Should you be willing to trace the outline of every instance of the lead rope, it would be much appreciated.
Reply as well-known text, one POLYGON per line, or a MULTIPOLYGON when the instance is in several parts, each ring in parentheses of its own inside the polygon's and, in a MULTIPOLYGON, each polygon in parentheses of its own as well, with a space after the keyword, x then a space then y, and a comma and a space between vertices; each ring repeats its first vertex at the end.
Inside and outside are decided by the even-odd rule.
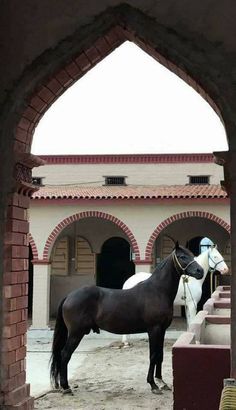
MULTIPOLYGON (((193 302, 195 309, 197 309, 197 306, 194 299, 193 298, 192 293, 190 289, 188 284, 188 280, 189 280, 187 275, 183 274, 181 276, 183 280, 184 291, 184 295, 183 297, 185 304, 185 314, 186 312, 187 307, 186 300, 186 286, 187 286, 191 299, 193 302)), ((179 262, 175 252, 173 252, 172 255, 174 262, 178 263, 177 264, 183 272, 193 263, 195 262, 194 258, 187 266, 183 268, 179 262)))
MULTIPOLYGON (((221 260, 216 263, 213 260, 210 255, 209 253, 209 260, 210 260, 214 263, 215 263, 214 267, 212 269, 209 264, 210 276, 210 290, 212 296, 213 290, 213 277, 214 273, 216 270, 217 265, 223 262, 225 260, 223 259, 221 260)), ((215 280, 214 288, 216 288, 216 282, 215 280)))
POLYGON ((186 288, 187 286, 190 296, 190 297, 194 305, 195 309, 197 309, 197 305, 193 297, 192 293, 188 284, 189 279, 187 275, 182 275, 183 284, 184 288, 184 294, 183 298, 185 302, 185 314, 186 312, 187 307, 186 298, 187 300, 186 293, 186 288))

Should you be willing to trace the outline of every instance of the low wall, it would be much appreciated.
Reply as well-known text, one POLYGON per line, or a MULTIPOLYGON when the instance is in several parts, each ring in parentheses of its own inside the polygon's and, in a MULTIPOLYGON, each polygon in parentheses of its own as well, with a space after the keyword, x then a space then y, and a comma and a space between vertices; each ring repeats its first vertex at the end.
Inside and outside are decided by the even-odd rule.
POLYGON ((230 345, 230 317, 221 315, 208 315, 208 311, 200 311, 196 316, 193 322, 190 324, 189 329, 190 332, 194 333, 195 337, 196 343, 202 344, 225 345, 230 345))
POLYGON ((191 324, 190 331, 182 334, 173 346, 173 375, 174 397, 174 410, 218 410, 223 386, 223 380, 229 377, 230 373, 230 348, 229 341, 230 317, 214 316, 207 316, 207 311, 202 311, 198 313, 195 321, 191 324))
POLYGON ((231 303, 229 298, 221 298, 217 299, 213 298, 211 298, 207 300, 203 307, 203 310, 208 312, 209 315, 219 315, 226 316, 230 317, 231 313, 231 303))
POLYGON ((218 286, 214 292, 212 293, 211 298, 218 300, 223 299, 230 299, 230 286, 218 286))

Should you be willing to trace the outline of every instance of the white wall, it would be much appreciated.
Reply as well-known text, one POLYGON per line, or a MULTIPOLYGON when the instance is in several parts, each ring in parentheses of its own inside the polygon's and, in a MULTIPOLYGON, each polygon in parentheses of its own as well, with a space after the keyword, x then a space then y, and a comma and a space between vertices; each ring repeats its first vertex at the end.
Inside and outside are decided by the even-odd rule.
POLYGON ((210 184, 219 184, 219 181, 223 179, 223 168, 213 163, 179 163, 171 164, 168 163, 164 164, 55 164, 38 167, 33 170, 33 176, 45 177, 42 184, 70 184, 83 183, 87 185, 99 186, 104 184, 104 176, 127 176, 126 182, 130 185, 134 185, 138 184, 145 185, 161 185, 165 184, 170 185, 186 184, 189 182, 188 175, 210 175, 210 184))
MULTIPOLYGON (((211 213, 222 219, 230 225, 230 220, 229 207, 226 203, 222 204, 218 204, 213 202, 187 201, 169 201, 164 203, 161 201, 144 201, 140 203, 137 201, 126 201, 105 203, 100 201, 94 202, 89 205, 85 202, 76 200, 74 205, 67 205, 66 203, 54 205, 53 202, 47 201, 44 206, 42 201, 38 201, 32 200, 29 213, 30 227, 30 231, 35 241, 39 254, 39 258, 42 258, 43 250, 48 237, 57 225, 64 219, 74 214, 86 211, 98 211, 110 214, 125 223, 131 231, 136 239, 140 248, 141 258, 144 258, 146 245, 151 235, 157 226, 166 219, 176 214, 183 212, 187 212, 191 210, 211 213)), ((99 224, 94 231, 94 235, 106 238, 109 236, 109 230, 104 237, 103 224, 99 224)), ((112 230, 111 237, 117 232, 117 228, 112 230)))

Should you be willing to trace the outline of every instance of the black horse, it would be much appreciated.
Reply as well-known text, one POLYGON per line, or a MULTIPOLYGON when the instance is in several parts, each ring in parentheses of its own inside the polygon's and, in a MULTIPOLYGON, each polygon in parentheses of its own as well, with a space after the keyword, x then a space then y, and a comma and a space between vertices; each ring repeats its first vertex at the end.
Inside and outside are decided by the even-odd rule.
POLYGON ((130 334, 147 332, 149 337, 150 364, 146 381, 150 384, 153 393, 161 393, 161 388, 168 388, 164 381, 160 389, 154 381, 154 371, 156 365, 156 378, 162 380, 163 345, 165 333, 173 318, 173 302, 177 292, 180 276, 184 273, 199 279, 203 277, 203 269, 194 259, 193 254, 188 250, 176 244, 172 253, 159 264, 150 278, 130 289, 126 290, 110 289, 94 286, 85 286, 70 293, 59 305, 53 340, 50 372, 51 380, 55 387, 59 389, 59 380, 63 393, 72 393, 68 384, 67 367, 72 354, 84 336, 92 331, 98 333, 101 329, 118 334, 130 334))

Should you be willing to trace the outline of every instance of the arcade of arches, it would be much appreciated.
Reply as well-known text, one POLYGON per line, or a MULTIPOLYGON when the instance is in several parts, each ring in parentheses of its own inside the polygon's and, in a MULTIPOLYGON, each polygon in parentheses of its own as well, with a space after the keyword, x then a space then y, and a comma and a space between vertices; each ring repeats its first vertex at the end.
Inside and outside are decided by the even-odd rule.
MULTIPOLYGON (((147 238, 152 238, 152 242, 147 239, 142 252, 142 242, 144 235, 143 226, 147 226, 147 220, 145 220, 145 212, 140 209, 140 217, 136 232, 137 240, 132 240, 132 236, 127 234, 119 225, 126 226, 116 218, 105 219, 106 214, 97 213, 97 217, 93 216, 82 217, 78 217, 77 221, 68 224, 55 236, 47 254, 48 258, 40 259, 35 257, 39 253, 36 245, 43 244, 43 236, 38 236, 34 243, 31 235, 31 242, 34 249, 32 256, 34 282, 30 281, 31 292, 29 301, 33 298, 32 320, 32 329, 48 329, 49 321, 55 317, 58 305, 61 299, 74 289, 84 285, 96 284, 100 286, 115 288, 121 288, 127 278, 140 271, 152 272, 157 263, 172 252, 175 240, 186 246, 197 256, 200 252, 200 241, 207 233, 218 248, 230 268, 230 252, 229 227, 224 221, 204 212, 205 217, 191 215, 187 217, 181 214, 175 215, 174 222, 171 217, 158 235, 154 234, 156 230, 155 221, 157 217, 153 219, 153 228, 145 234, 147 238), (144 259, 139 259, 139 253, 147 255, 144 259), (152 243, 149 253, 147 251, 151 244, 152 243)), ((210 295, 209 281, 204 288, 204 299, 201 303, 205 302, 210 295)), ((217 284, 229 284, 229 277, 217 277, 217 284)), ((48 222, 42 218, 42 233, 46 233, 48 222)), ((32 214, 32 227, 37 226, 37 220, 35 221, 32 214)), ((179 315, 180 311, 176 310, 175 314, 179 315)))
MULTIPOLYGON (((78 0, 37 1, 23 0, 15 8, 13 0, 9 0, 1 5, 1 32, 0 51, 4 61, 0 68, 0 126, 1 230, 0 240, 1 266, 0 285, 2 290, 0 322, 1 339, 0 374, 0 408, 25 410, 33 408, 33 400, 29 393, 29 387, 25 382, 25 335, 27 327, 28 239, 29 225, 27 215, 31 193, 35 190, 31 178, 31 169, 43 163, 40 159, 31 155, 30 150, 34 129, 43 114, 62 93, 92 67, 127 39, 134 42, 189 84, 203 96, 222 119, 226 130, 230 151, 216 154, 218 162, 224 166, 225 186, 231 199, 231 250, 236 249, 236 96, 233 85, 236 80, 236 27, 235 23, 236 7, 235 1, 206 0, 202 2, 177 1, 128 0, 122 3, 117 0, 96 1, 86 2, 78 0)), ((232 274, 231 291, 232 318, 236 313, 236 252, 231 253, 232 274)), ((231 334, 231 376, 236 378, 236 339, 235 324, 232 319, 231 334)))

